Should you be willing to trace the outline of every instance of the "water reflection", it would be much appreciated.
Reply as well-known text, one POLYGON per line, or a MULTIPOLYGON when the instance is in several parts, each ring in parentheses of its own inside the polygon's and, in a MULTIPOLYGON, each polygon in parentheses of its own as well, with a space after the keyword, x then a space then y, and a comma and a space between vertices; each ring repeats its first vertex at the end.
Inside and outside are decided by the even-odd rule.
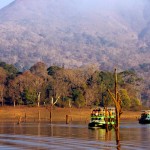
MULTIPOLYGON (((70 149, 79 149, 92 150, 90 149, 97 150, 95 149, 113 150, 120 149, 116 147, 115 136, 115 130, 110 130, 112 131, 107 132, 103 129, 98 129, 94 130, 88 129, 87 124, 76 123, 65 125, 67 124, 61 123, 52 124, 46 123, 23 123, 19 125, 15 123, 0 123, 0 149, 37 149, 50 149, 55 148, 56 150, 65 149, 63 150, 70 149)), ((140 150, 145 149, 143 150, 149 149, 150 143, 149 144, 150 134, 150 125, 141 125, 136 122, 123 122, 120 127, 120 136, 121 150, 135 150, 139 149, 140 150)))
POLYGON ((89 130, 93 130, 93 131, 95 135, 95 139, 101 141, 101 140, 104 141, 110 141, 115 140, 115 131, 113 128, 110 132, 109 130, 107 133, 105 129, 91 129, 89 130))

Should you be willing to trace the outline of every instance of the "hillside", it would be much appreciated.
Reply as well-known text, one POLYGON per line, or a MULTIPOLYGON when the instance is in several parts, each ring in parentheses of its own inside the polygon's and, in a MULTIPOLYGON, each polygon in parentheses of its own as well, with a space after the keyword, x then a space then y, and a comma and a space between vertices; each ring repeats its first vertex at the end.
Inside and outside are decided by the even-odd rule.
POLYGON ((96 0, 74 0, 31 0, 16 0, 6 7, 0 10, 0 33, 1 37, 0 42, 0 60, 10 63, 21 69, 25 69, 30 67, 38 61, 42 61, 49 65, 54 64, 61 65, 63 64, 67 67, 78 67, 89 64, 96 64, 103 69, 111 69, 115 66, 121 69, 125 69, 137 66, 144 63, 149 63, 150 53, 149 49, 150 43, 149 39, 150 31, 149 24, 150 20, 148 16, 149 15, 149 11, 148 5, 150 2, 146 0, 131 0, 133 2, 120 0, 108 0, 104 1, 96 0))

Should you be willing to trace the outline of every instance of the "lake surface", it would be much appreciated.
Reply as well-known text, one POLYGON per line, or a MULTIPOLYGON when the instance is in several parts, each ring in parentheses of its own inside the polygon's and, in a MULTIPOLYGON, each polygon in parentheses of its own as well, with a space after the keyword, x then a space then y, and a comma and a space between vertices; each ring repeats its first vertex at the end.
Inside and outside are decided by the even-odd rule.
MULTIPOLYGON (((78 122, 70 124, 66 124, 64 123, 55 123, 51 124, 47 123, 23 123, 19 125, 15 123, 0 123, 0 149, 5 150, 28 150, 32 149, 41 150, 48 150, 52 149, 59 150, 74 150, 72 149, 79 150, 117 150, 115 138, 115 130, 108 131, 107 135, 104 129, 96 129, 94 130, 88 129, 87 124, 78 122)), ((149 150, 150 144, 149 140, 150 138, 150 125, 141 125, 136 121, 127 121, 121 123, 120 128, 120 136, 121 150, 149 150)))

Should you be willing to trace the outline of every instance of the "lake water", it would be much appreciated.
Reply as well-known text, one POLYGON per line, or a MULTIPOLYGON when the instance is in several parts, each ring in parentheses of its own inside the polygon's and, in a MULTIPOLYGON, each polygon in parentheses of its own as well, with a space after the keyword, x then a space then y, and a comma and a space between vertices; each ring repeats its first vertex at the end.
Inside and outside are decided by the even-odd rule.
MULTIPOLYGON (((51 124, 47 123, 23 123, 19 125, 15 123, 0 123, 0 149, 5 150, 28 150, 32 149, 41 150, 49 150, 51 149, 60 150, 113 150, 117 149, 115 138, 115 134, 114 130, 109 131, 106 135, 105 129, 98 129, 94 130, 88 129, 87 124, 83 123, 76 122, 71 124, 59 123, 55 123, 51 124)), ((121 122, 120 129, 120 136, 121 150, 149 150, 150 144, 149 140, 150 138, 150 125, 142 125, 135 121, 128 121, 124 122, 121 122)))

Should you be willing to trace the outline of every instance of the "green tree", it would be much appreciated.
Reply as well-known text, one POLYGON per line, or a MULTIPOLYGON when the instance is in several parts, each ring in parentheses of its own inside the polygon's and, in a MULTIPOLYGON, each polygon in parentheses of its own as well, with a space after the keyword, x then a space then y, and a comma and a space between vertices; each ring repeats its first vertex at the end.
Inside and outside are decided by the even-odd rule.
POLYGON ((72 94, 72 96, 75 106, 80 107, 86 106, 85 105, 85 100, 83 95, 82 90, 78 89, 73 89, 72 94))
POLYGON ((25 89, 23 92, 23 96, 22 94, 23 98, 24 104, 32 106, 36 105, 37 101, 37 95, 36 91, 32 90, 30 91, 29 89, 25 89))
POLYGON ((114 74, 110 72, 106 72, 102 71, 99 73, 99 77, 98 82, 99 84, 103 83, 103 87, 106 88, 104 90, 110 89, 114 89, 114 74))
POLYGON ((7 70, 4 70, 1 66, 0 69, 0 101, 2 104, 3 106, 4 102, 4 98, 6 89, 6 85, 8 74, 6 71, 7 70))
POLYGON ((61 69, 60 67, 56 66, 51 66, 46 70, 48 71, 48 75, 49 75, 53 76, 57 71, 61 69))
POLYGON ((11 64, 7 64, 4 62, 0 62, 0 67, 1 67, 6 70, 9 76, 9 78, 13 78, 19 73, 18 69, 11 64))
POLYGON ((129 109, 131 105, 131 100, 126 89, 122 89, 118 92, 120 93, 120 98, 122 103, 121 104, 122 108, 124 108, 129 109))
POLYGON ((137 107, 142 105, 141 102, 138 98, 132 97, 131 100, 131 106, 133 107, 137 107))

